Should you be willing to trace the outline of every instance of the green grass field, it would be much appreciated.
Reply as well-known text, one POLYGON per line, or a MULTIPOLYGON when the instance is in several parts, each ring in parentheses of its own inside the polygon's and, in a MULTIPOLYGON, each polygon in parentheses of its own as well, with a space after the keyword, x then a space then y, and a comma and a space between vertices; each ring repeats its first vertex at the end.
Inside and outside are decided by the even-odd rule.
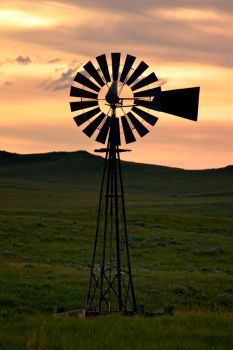
POLYGON ((57 154, 20 157, 2 153, 0 157, 0 309, 0 349, 191 349, 233 349, 233 342, 233 264, 233 167, 213 170, 194 171, 125 163, 123 169, 125 181, 127 218, 135 288, 138 303, 144 304, 147 311, 162 311, 165 305, 174 305, 176 315, 169 317, 144 318, 140 317, 130 318, 118 317, 89 319, 57 318, 53 317, 53 308, 62 305, 66 311, 83 307, 87 288, 98 201, 98 192, 103 160, 85 153, 69 154, 57 154))

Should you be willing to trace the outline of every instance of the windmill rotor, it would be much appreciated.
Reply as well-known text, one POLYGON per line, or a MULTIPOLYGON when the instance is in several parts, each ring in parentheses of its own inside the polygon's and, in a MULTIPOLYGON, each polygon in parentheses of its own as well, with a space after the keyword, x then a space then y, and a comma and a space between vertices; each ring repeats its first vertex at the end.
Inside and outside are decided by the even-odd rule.
POLYGON ((127 54, 123 61, 120 53, 112 53, 108 60, 105 54, 97 56, 95 61, 88 61, 83 67, 83 71, 77 72, 70 90, 70 96, 76 99, 70 102, 71 111, 77 114, 74 118, 77 126, 84 126, 83 132, 89 137, 96 136, 95 140, 104 144, 108 142, 108 136, 114 123, 116 130, 113 131, 119 146, 124 140, 126 144, 136 141, 138 137, 144 137, 149 131, 148 127, 156 124, 158 117, 153 113, 160 112, 170 114, 194 121, 197 120, 199 92, 199 87, 187 88, 162 91, 161 87, 164 83, 164 80, 159 80, 154 72, 148 72, 149 66, 143 61, 138 61, 135 56, 127 54), (109 107, 117 110, 115 114, 119 120, 110 124, 111 117, 108 113, 109 107))

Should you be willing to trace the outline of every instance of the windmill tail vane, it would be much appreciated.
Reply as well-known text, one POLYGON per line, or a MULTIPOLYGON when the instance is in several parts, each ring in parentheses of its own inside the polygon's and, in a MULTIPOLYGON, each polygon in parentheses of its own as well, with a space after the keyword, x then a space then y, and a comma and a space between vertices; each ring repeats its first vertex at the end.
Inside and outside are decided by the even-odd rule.
POLYGON ((173 115, 193 121, 197 121, 198 113, 199 87, 168 90, 162 91, 161 87, 165 80, 159 80, 154 72, 148 72, 149 66, 143 61, 138 61, 136 57, 128 54, 122 58, 120 53, 112 53, 110 58, 104 54, 99 56, 93 61, 88 61, 76 75, 70 90, 70 95, 72 99, 70 103, 71 112, 75 113, 74 119, 77 124, 89 138, 94 137, 96 141, 107 146, 96 151, 105 153, 105 159, 102 179, 100 189, 99 204, 93 252, 90 271, 88 290, 86 297, 85 307, 86 313, 119 311, 132 313, 143 311, 142 305, 137 305, 133 281, 129 248, 129 238, 127 228, 123 182, 121 167, 120 154, 129 150, 120 148, 122 142, 128 144, 134 142, 140 137, 144 137, 149 131, 148 127, 154 126, 158 120, 156 113, 164 113, 173 115))

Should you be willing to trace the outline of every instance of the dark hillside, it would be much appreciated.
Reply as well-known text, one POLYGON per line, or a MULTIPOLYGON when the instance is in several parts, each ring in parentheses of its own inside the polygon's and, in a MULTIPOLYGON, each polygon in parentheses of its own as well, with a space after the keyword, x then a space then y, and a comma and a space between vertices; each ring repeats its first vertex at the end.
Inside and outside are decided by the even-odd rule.
MULTIPOLYGON (((9 181, 19 182, 22 181, 32 181, 44 183, 62 184, 91 190, 95 190, 99 188, 104 160, 102 157, 90 154, 86 151, 68 152, 54 152, 42 154, 32 154, 26 155, 16 154, 0 151, 0 178, 2 182, 9 181)), ((229 166, 217 169, 197 170, 187 170, 162 166, 127 162, 122 162, 122 165, 125 187, 127 191, 142 192, 152 192, 157 194, 180 195, 210 195, 231 194, 233 191, 233 166, 229 166)))

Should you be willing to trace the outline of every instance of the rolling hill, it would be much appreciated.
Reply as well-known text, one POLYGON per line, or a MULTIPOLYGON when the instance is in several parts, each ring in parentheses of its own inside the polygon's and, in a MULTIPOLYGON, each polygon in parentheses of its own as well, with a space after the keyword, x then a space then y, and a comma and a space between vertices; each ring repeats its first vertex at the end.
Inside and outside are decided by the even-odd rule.
MULTIPOLYGON (((93 155, 85 151, 67 152, 53 152, 41 154, 29 154, 25 155, 0 151, 0 178, 1 182, 15 182, 28 181, 39 182, 40 184, 47 183, 67 185, 82 189, 94 190, 98 190, 102 172, 104 159, 99 156, 93 155)), ((233 193, 233 165, 222 168, 201 170, 187 170, 162 166, 129 162, 122 161, 122 167, 125 187, 127 191, 134 192, 152 192, 157 194, 180 195, 224 195, 233 193)))

